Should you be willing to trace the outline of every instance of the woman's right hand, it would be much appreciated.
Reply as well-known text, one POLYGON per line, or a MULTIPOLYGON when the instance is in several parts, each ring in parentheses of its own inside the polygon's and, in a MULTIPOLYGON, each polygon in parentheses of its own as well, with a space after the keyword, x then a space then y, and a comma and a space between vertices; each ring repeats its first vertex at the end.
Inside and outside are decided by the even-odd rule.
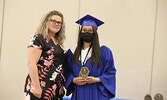
POLYGON ((38 98, 41 98, 42 94, 42 90, 40 86, 39 88, 35 88, 33 92, 33 95, 38 98))
POLYGON ((85 85, 86 83, 85 78, 79 77, 77 77, 73 79, 73 83, 74 83, 81 86, 81 85, 85 85))

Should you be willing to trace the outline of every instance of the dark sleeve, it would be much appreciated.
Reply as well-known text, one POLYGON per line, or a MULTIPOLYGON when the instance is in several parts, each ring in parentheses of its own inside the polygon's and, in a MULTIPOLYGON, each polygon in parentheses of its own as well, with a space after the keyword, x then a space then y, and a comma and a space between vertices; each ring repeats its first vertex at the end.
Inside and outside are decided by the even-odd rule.
POLYGON ((101 47, 102 60, 101 61, 103 62, 100 62, 104 64, 103 67, 102 75, 99 77, 101 81, 98 85, 99 88, 104 95, 110 98, 111 98, 115 97, 116 83, 116 69, 115 69, 113 56, 111 50, 105 46, 101 47))
POLYGON ((67 93, 66 94, 67 96, 71 94, 74 90, 74 83, 72 82, 75 77, 73 74, 72 64, 73 62, 72 61, 72 57, 73 55, 70 49, 69 49, 67 53, 67 58, 65 63, 63 67, 63 74, 66 80, 65 85, 66 90, 67 88, 67 93))
POLYGON ((44 47, 45 44, 43 36, 41 34, 37 34, 35 35, 30 39, 28 43, 28 47, 33 47, 41 50, 44 49, 45 45, 44 47))

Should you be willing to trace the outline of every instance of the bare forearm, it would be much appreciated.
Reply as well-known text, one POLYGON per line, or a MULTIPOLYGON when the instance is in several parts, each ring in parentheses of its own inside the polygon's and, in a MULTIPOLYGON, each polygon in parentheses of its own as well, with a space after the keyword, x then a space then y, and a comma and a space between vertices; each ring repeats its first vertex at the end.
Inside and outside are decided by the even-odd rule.
POLYGON ((36 64, 29 64, 28 66, 29 70, 29 74, 31 79, 33 83, 35 88, 40 88, 39 78, 38 71, 36 64))

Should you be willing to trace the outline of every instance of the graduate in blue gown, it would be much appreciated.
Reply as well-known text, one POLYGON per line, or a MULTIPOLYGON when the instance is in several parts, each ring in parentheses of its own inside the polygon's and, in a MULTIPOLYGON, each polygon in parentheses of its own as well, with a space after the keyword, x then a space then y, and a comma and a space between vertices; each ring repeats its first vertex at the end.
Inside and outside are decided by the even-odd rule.
POLYGON ((66 80, 65 87, 67 90, 66 96, 67 94, 67 96, 71 94, 72 92, 72 95, 71 100, 109 100, 115 97, 116 83, 116 70, 114 65, 114 61, 112 52, 108 47, 104 46, 105 45, 100 46, 97 32, 98 26, 102 25, 104 22, 90 15, 87 15, 75 22, 81 25, 81 28, 78 37, 78 41, 77 46, 70 49, 69 49, 67 53, 68 55, 66 63, 64 66, 64 75, 66 80))

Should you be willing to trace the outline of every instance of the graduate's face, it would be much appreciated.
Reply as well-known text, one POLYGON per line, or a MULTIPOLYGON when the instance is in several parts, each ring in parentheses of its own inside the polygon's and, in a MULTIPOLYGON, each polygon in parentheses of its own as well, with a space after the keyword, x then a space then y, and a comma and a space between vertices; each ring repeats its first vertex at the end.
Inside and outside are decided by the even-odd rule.
POLYGON ((54 34, 60 31, 62 22, 62 18, 61 17, 57 15, 53 15, 50 20, 49 25, 49 31, 50 33, 54 33, 54 34))
POLYGON ((93 33, 93 27, 91 26, 82 26, 82 33, 87 33, 85 32, 92 33, 93 33))
POLYGON ((88 42, 92 42, 93 40, 94 35, 93 32, 93 27, 91 26, 83 26, 80 34, 80 37, 83 41, 88 42))

